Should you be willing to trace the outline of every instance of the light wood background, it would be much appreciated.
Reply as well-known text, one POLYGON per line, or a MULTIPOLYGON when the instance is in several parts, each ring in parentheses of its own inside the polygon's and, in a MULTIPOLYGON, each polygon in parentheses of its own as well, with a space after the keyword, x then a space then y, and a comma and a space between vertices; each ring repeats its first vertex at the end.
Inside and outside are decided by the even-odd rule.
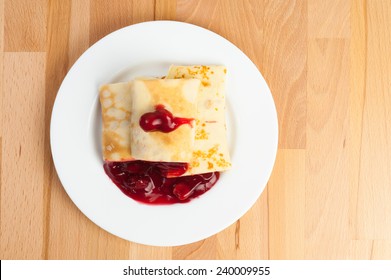
POLYGON ((350 1, 346 0, 222 0, 218 1, 177 0, 114 1, 98 0, 49 1, 45 0, 0 0, 0 168, 1 208, 0 259, 391 259, 391 0, 350 1), (71 65, 90 45, 114 30, 135 23, 155 19, 169 19, 193 23, 207 28, 227 38, 239 47, 255 62, 270 86, 278 111, 280 135, 278 155, 272 176, 263 194, 249 212, 229 228, 203 241, 180 247, 151 247, 128 242, 103 231, 85 217, 69 199, 59 181, 53 166, 49 142, 49 126, 52 107, 59 86, 71 65))

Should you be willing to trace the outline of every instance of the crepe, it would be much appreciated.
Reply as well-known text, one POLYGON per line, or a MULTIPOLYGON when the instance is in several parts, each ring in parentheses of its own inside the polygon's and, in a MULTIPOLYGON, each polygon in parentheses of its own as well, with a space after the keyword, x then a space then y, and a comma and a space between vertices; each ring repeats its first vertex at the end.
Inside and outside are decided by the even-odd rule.
POLYGON ((132 82, 123 83, 109 84, 100 87, 100 99, 102 111, 103 130, 102 133, 102 145, 103 157, 105 161, 128 161, 133 160, 130 142, 130 126, 131 104, 131 100, 133 84, 132 82))
POLYGON ((223 66, 171 66, 166 79, 186 79, 195 78, 201 80, 201 85, 197 99, 196 130, 194 148, 189 164, 189 170, 183 175, 191 175, 226 170, 230 168, 231 164, 226 134, 225 107, 225 80, 227 69, 223 66))
POLYGON ((197 97, 199 92, 200 81, 196 79, 149 79, 147 80, 135 80, 133 83, 133 91, 131 103, 131 110, 132 112, 130 120, 131 124, 130 129, 132 156, 139 160, 161 162, 189 162, 192 158, 194 148, 196 125, 194 121, 181 125, 174 130, 168 133, 157 131, 144 131, 140 124, 140 119, 144 114, 156 111, 157 104, 163 106, 176 117, 183 118, 194 119, 196 116, 197 97))

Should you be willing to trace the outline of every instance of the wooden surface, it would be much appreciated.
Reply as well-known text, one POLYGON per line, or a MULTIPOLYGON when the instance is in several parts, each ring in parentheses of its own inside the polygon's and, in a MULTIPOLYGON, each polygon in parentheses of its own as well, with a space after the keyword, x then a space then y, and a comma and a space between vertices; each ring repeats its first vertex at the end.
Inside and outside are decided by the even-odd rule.
POLYGON ((24 0, 0 0, 0 168, 1 210, 0 259, 391 259, 391 0, 350 1, 346 0, 253 0, 249 1, 233 0, 152 0, 138 1, 74 0, 70 1, 24 0), (59 85, 72 64, 90 45, 114 30, 135 23, 155 19, 169 19, 193 23, 207 28, 227 38, 244 51, 256 64, 269 84, 277 107, 280 133, 278 155, 272 176, 263 194, 249 212, 227 229, 203 241, 180 247, 151 247, 128 242, 103 231, 85 217, 69 199, 59 181, 52 163, 49 141, 49 126, 52 107, 59 85))

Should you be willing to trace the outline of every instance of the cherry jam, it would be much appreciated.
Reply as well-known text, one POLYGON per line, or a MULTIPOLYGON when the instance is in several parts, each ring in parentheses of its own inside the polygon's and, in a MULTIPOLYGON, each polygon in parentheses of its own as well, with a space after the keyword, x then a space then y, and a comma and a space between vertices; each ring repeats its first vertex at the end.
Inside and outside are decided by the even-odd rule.
POLYGON ((184 124, 189 124, 191 127, 193 119, 185 118, 174 117, 170 111, 166 110, 163 105, 157 105, 154 112, 149 112, 144 114, 140 117, 139 124, 142 129, 147 132, 159 131, 162 132, 167 133, 171 132, 176 129, 180 126, 184 124))
POLYGON ((104 169, 106 173, 122 192, 133 199, 137 201, 149 204, 165 204, 184 203, 189 201, 194 198, 199 196, 207 191, 215 185, 219 178, 219 172, 215 172, 181 177, 172 177, 179 176, 185 173, 188 167, 188 163, 167 163, 157 162, 135 161, 127 162, 105 162, 104 169))

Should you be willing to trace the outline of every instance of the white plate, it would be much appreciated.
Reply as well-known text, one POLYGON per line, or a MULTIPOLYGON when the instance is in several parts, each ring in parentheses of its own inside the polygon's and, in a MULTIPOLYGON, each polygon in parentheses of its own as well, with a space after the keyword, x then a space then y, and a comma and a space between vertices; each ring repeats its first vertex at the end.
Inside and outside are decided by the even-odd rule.
POLYGON ((213 32, 190 24, 168 21, 154 21, 129 26, 112 33, 102 39, 88 49, 73 66, 65 78, 59 90, 53 109, 51 124, 51 145, 54 163, 60 179, 67 193, 79 209, 91 220, 106 231, 130 241, 151 245, 170 246, 186 244, 206 238, 222 230, 236 221, 255 203, 263 190, 271 173, 277 151, 278 129, 276 110, 269 88, 256 67, 244 53, 231 43, 213 32), (233 167, 230 171, 223 173, 219 181, 210 191, 186 204, 162 205, 147 205, 136 202, 123 194, 110 180, 104 172, 100 145, 101 137, 101 118, 98 97, 98 87, 104 83, 124 81, 137 76, 145 75, 164 76, 171 64, 187 65, 198 64, 211 64, 224 65, 228 68, 227 85, 227 126, 233 167))

